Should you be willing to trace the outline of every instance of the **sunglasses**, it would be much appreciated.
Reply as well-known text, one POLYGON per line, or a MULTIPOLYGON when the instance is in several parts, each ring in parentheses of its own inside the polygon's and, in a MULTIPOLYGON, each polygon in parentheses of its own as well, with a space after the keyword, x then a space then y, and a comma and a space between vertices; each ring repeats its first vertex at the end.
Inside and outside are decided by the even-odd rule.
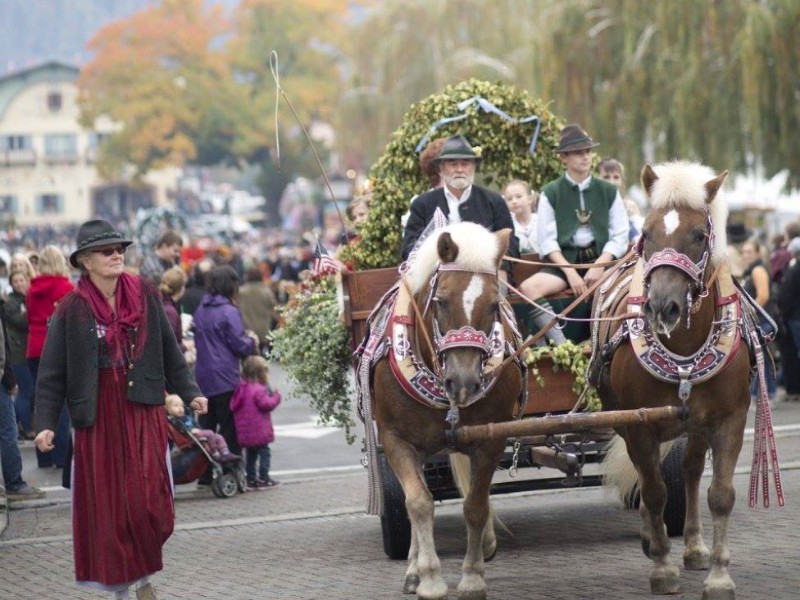
POLYGON ((111 257, 115 254, 124 255, 127 247, 119 246, 112 246, 92 250, 93 253, 97 253, 107 257, 111 257))

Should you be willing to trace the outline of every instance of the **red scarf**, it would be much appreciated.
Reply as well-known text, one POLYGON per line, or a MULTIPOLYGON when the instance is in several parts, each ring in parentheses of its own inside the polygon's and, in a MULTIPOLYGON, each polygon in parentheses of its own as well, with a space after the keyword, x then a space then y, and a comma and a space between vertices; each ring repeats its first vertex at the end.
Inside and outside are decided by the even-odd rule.
POLYGON ((144 299, 141 279, 137 276, 124 273, 119 276, 116 288, 116 315, 112 310, 107 300, 88 275, 82 275, 77 284, 76 293, 88 302, 97 324, 105 329, 105 339, 113 359, 122 358, 122 347, 131 349, 129 358, 134 361, 140 357, 145 344, 147 334, 146 319, 146 305, 144 299), (131 348, 131 333, 136 328, 135 346, 131 348))

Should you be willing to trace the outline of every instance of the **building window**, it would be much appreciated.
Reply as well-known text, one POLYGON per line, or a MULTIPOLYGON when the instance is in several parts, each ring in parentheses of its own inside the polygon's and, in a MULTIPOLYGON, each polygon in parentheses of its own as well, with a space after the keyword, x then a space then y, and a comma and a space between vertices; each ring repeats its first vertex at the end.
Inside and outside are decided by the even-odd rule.
POLYGON ((77 136, 73 134, 49 134, 45 136, 45 157, 68 157, 77 155, 77 136))
POLYGON ((89 132, 88 143, 89 148, 96 149, 104 142, 111 137, 111 133, 107 133, 95 132, 89 132))
POLYGON ((32 140, 32 136, 28 135, 5 135, 0 137, 0 150, 29 150, 33 148, 32 140))
POLYGON ((11 216, 18 214, 18 200, 16 196, 12 195, 0 195, 0 215, 11 216))
POLYGON ((61 92, 57 91, 52 91, 47 93, 47 103, 48 109, 52 112, 57 112, 61 110, 62 106, 62 96, 61 92))
POLYGON ((36 196, 36 213, 42 215, 48 215, 61 214, 63 211, 63 196, 60 194, 42 194, 36 196))

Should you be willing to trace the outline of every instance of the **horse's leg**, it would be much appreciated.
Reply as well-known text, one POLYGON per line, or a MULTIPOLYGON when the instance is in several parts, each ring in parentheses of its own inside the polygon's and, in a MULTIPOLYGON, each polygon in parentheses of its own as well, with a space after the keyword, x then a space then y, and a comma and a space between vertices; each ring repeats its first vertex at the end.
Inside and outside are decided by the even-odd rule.
POLYGON ((650 576, 651 593, 656 594, 675 594, 680 592, 679 571, 669 558, 670 544, 662 514, 666 505, 667 489, 660 472, 660 445, 656 438, 645 428, 633 427, 627 430, 626 442, 629 454, 637 467, 640 477, 640 491, 641 497, 640 514, 644 515, 643 523, 645 527, 649 523, 649 555, 654 564, 650 576))
POLYGON ((411 445, 398 437, 387 434, 383 440, 385 451, 390 464, 404 491, 406 508, 412 528, 412 541, 404 589, 408 593, 416 592, 418 598, 425 600, 444 600, 447 596, 447 585, 441 574, 441 564, 435 550, 433 534, 434 502, 423 478, 418 454, 411 445))
MULTIPOLYGON (((489 498, 489 489, 495 468, 502 454, 505 444, 505 440, 498 442, 491 442, 481 447, 471 454, 471 485, 464 502, 464 515, 467 527, 467 549, 462 567, 462 578, 458 585, 459 600, 484 600, 486 596, 486 584, 484 578, 485 567, 484 558, 484 535, 491 513, 489 498)), ((494 548, 488 548, 490 554, 494 554, 494 548)), ((493 543, 496 549, 496 538, 493 543)))
POLYGON ((685 549, 683 557, 685 570, 704 570, 709 568, 709 561, 710 553, 703 537, 703 529, 700 517, 700 505, 699 490, 700 482, 704 469, 708 445, 705 439, 697 435, 689 435, 683 461, 683 466, 685 482, 686 508, 686 515, 684 527, 684 535, 685 549))
POLYGON ((735 491, 733 485, 733 474, 742 445, 743 431, 746 419, 746 411, 738 411, 742 414, 735 417, 730 417, 714 434, 711 441, 713 472, 712 480, 708 492, 708 502, 713 522, 713 541, 711 553, 711 570, 704 582, 703 600, 735 600, 735 585, 729 574, 730 555, 728 545, 728 523, 735 501, 735 491))

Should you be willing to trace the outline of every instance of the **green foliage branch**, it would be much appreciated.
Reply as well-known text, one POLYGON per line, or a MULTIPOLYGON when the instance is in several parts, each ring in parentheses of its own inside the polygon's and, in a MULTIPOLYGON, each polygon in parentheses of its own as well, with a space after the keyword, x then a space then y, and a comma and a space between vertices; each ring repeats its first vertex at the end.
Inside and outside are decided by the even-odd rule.
POLYGON ((354 394, 349 378, 350 368, 350 353, 349 334, 340 316, 340 308, 337 298, 337 283, 335 277, 329 276, 305 282, 295 298, 280 311, 285 322, 283 327, 271 333, 271 358, 278 361, 286 370, 289 376, 295 383, 291 396, 307 398, 312 409, 317 412, 320 422, 337 426, 344 429, 348 443, 352 444, 355 440, 352 401, 354 394))
POLYGON ((360 241, 344 249, 343 257, 358 270, 391 266, 400 263, 402 232, 399 219, 408 209, 411 199, 428 188, 427 177, 421 172, 415 148, 436 121, 462 113, 456 106, 461 102, 479 95, 510 116, 517 119, 535 115, 540 119, 541 127, 535 154, 529 154, 529 145, 536 125, 532 122, 521 124, 507 121, 497 115, 485 112, 473 104, 467 110, 467 118, 444 125, 431 135, 432 139, 458 134, 464 135, 472 145, 481 147, 483 160, 478 177, 483 185, 499 188, 512 179, 526 180, 536 190, 561 175, 563 168, 555 152, 562 123, 541 100, 535 99, 526 91, 504 84, 472 79, 447 87, 442 91, 412 105, 405 115, 402 125, 393 133, 384 153, 371 170, 370 177, 373 184, 373 192, 368 221, 359 229, 360 241))

